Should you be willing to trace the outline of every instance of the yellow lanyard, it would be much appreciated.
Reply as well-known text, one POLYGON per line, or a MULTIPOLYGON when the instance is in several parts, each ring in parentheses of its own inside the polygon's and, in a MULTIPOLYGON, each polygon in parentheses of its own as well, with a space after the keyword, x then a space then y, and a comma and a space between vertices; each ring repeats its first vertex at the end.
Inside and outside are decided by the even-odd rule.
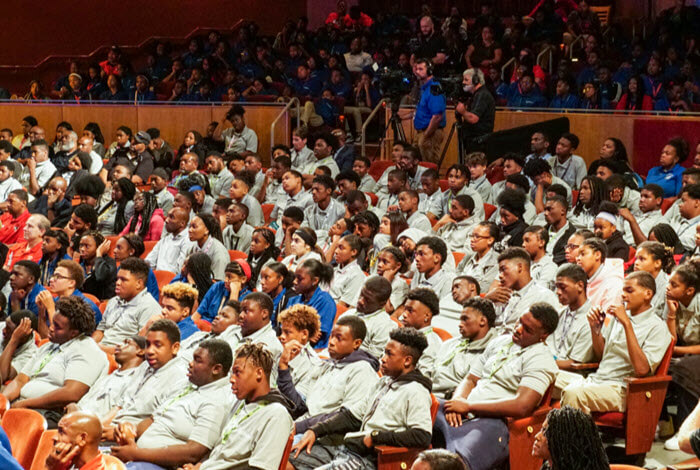
MULTIPOLYGON (((241 420, 234 423, 230 428, 226 430, 222 437, 222 445, 226 442, 231 433, 237 429, 242 423, 251 417, 257 412, 264 407, 267 403, 262 401, 255 409, 245 415, 241 420)), ((234 414, 233 421, 238 416, 243 409, 246 403, 242 403, 239 407, 234 414)))

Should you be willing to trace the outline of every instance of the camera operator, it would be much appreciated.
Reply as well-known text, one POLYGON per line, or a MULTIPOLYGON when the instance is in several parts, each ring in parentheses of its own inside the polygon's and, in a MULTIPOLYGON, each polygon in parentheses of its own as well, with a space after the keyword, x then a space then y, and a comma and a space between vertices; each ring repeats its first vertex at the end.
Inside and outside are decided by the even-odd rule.
MULTIPOLYGON (((414 127, 417 132, 414 137, 413 144, 419 148, 422 160, 437 163, 439 162, 444 130, 446 123, 446 98, 440 83, 433 78, 433 65, 428 59, 417 59, 414 65, 414 73, 420 85, 420 98, 417 104, 413 120, 414 127)), ((410 118, 410 110, 401 110, 399 115, 403 119, 410 118)))
POLYGON ((457 119, 461 121, 460 134, 465 154, 481 149, 479 139, 493 132, 495 116, 495 99, 485 85, 485 78, 483 72, 476 68, 471 68, 464 71, 463 76, 463 90, 472 96, 467 105, 460 100, 455 109, 457 119))

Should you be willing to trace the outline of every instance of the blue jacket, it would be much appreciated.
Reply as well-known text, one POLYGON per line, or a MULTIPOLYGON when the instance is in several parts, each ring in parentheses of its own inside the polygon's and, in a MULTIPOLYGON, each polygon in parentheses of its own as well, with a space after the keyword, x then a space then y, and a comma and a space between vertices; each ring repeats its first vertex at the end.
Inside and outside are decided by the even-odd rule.
POLYGON ((519 87, 509 99, 507 105, 508 107, 517 108, 547 108, 547 100, 538 91, 533 88, 533 90, 526 94, 522 94, 519 87))
MULTIPOLYGON (((210 322, 214 319, 221 308, 229 299, 230 295, 230 291, 225 287, 226 285, 225 281, 220 281, 213 284, 204 296, 197 310, 203 319, 210 322)), ((237 300, 242 301, 251 291, 248 287, 244 287, 240 292, 237 300)))
POLYGON ((649 170, 646 180, 646 184, 656 184, 662 187, 664 191, 664 198, 673 197, 677 196, 682 186, 682 175, 685 169, 679 164, 677 164, 668 171, 659 166, 654 167, 649 170))
POLYGON ((572 94, 569 94, 564 97, 555 96, 549 103, 549 108, 558 110, 565 109, 575 109, 579 108, 579 101, 578 97, 572 94))
POLYGON ((180 331, 180 337, 181 341, 184 340, 196 332, 200 331, 195 324, 191 317, 189 316, 177 323, 177 325, 180 331))

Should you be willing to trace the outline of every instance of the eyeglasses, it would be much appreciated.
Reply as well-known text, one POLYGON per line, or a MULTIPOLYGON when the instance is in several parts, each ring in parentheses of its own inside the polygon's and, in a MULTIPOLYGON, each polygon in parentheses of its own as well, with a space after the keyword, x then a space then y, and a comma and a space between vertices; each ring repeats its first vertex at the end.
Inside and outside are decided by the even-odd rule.
POLYGON ((487 239, 491 237, 489 236, 483 236, 476 234, 471 234, 470 233, 469 238, 474 239, 487 239))
POLYGON ((71 279, 70 277, 61 275, 57 273, 53 273, 50 277, 52 279, 71 279))
POLYGON ((571 244, 567 244, 565 247, 566 250, 574 250, 580 248, 581 245, 571 244))

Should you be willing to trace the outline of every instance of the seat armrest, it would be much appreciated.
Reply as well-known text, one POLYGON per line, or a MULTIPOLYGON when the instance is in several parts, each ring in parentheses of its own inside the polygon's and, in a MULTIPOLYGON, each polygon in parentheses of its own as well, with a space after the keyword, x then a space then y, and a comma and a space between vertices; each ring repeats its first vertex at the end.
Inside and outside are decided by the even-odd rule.
POLYGON ((637 378, 633 377, 626 377, 625 382, 629 387, 636 386, 640 386, 660 383, 671 382, 671 377, 667 375, 665 376, 653 376, 637 378))
POLYGON ((598 368, 599 367, 599 363, 574 363, 569 366, 571 370, 577 370, 581 371, 588 370, 594 370, 598 368))
POLYGON ((411 448, 403 447, 383 446, 375 446, 377 453, 381 455, 393 455, 415 451, 419 452, 425 449, 411 448))

